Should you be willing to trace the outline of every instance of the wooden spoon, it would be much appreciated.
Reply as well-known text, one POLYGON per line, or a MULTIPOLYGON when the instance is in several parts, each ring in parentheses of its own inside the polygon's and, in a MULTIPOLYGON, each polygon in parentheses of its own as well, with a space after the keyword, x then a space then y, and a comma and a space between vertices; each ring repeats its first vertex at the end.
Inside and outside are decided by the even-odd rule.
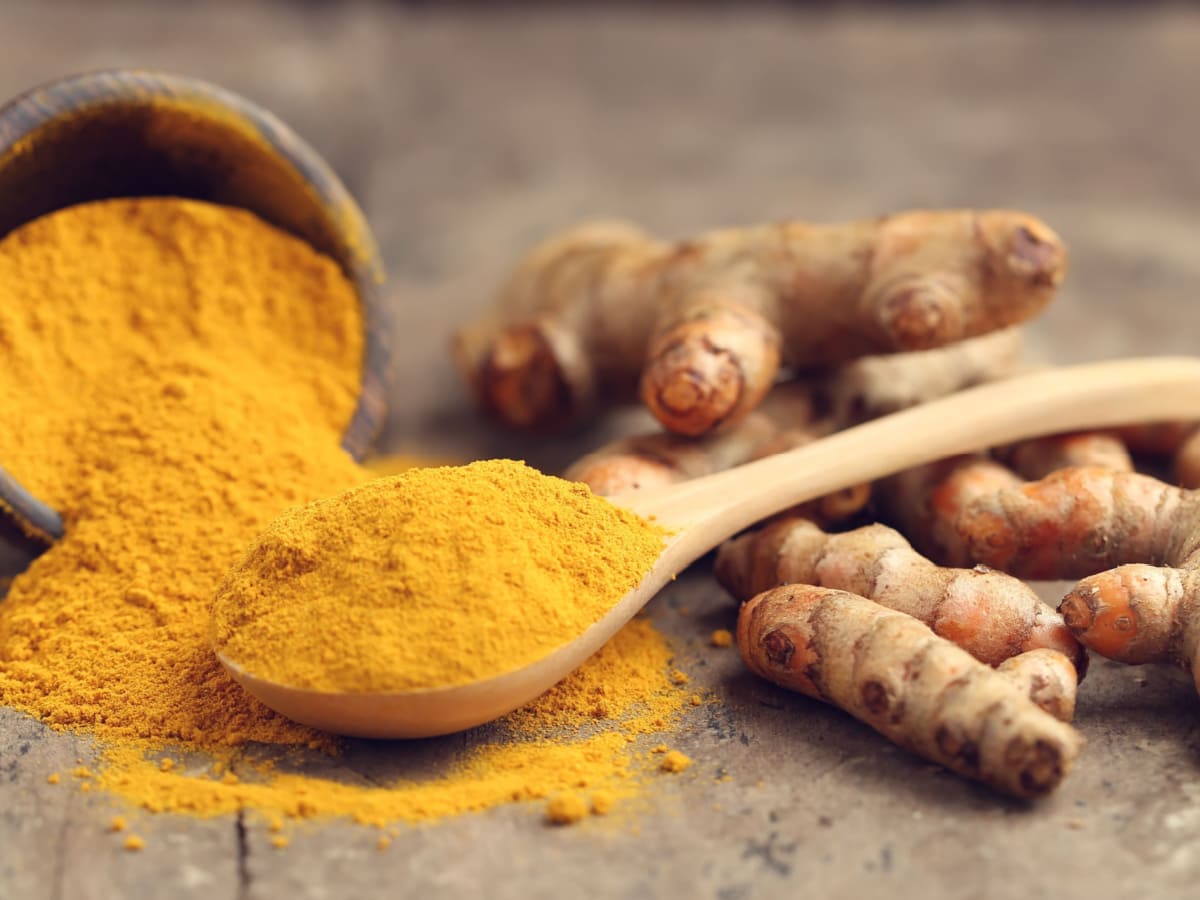
POLYGON ((386 693, 325 693, 261 680, 223 656, 220 660, 236 680, 268 706, 294 720, 327 731, 364 737, 409 738, 446 734, 489 722, 533 700, 587 660, 679 572, 718 544, 761 519, 818 496, 951 455, 1041 435, 1161 420, 1200 418, 1200 359, 1166 357, 1105 362, 1043 371, 973 388, 843 431, 801 448, 657 491, 625 495, 613 501, 676 530, 650 572, 600 620, 569 642, 533 663, 484 680, 442 688, 386 693))

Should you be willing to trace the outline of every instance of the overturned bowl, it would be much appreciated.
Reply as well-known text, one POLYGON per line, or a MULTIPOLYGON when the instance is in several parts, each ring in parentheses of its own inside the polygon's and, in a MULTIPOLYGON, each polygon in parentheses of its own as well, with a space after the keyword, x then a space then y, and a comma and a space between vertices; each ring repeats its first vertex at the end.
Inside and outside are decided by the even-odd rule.
MULTIPOLYGON (((190 78, 148 71, 112 70, 69 77, 29 91, 0 109, 0 239, 33 219, 68 206, 112 197, 177 196, 242 208, 304 240, 337 262, 355 287, 363 309, 366 337, 360 396, 341 443, 349 453, 360 459, 374 438, 385 413, 385 384, 388 365, 386 311, 378 295, 383 273, 377 249, 362 212, 332 170, 309 145, 271 113, 220 87, 190 78)), ((47 544, 63 534, 63 518, 4 471, 0 460, 0 516, 7 512, 25 535, 47 544)), ((13 539, 11 527, 0 529, 0 597, 4 576, 22 568, 36 552, 31 542, 13 539)))

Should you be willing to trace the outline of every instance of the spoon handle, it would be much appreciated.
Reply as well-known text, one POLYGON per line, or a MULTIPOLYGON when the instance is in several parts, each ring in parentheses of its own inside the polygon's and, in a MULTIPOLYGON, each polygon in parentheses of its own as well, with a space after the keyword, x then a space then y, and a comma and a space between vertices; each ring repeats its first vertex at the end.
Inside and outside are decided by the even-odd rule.
POLYGON ((632 495, 618 500, 639 513, 672 526, 686 527, 677 540, 699 555, 756 522, 799 503, 937 459, 1036 436, 1143 422, 1200 418, 1200 359, 1185 356, 1120 360, 1049 369, 979 386, 842 431, 803 447, 644 495, 632 495))

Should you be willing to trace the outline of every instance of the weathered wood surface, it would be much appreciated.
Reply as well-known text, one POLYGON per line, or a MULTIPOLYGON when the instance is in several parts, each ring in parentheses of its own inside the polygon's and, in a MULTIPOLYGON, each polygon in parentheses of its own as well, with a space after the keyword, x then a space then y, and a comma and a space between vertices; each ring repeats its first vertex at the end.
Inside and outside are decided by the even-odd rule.
MULTIPOLYGON (((628 216, 671 235, 720 224, 793 216, 832 220, 917 205, 1009 205, 1033 210, 1054 224, 1071 244, 1073 267, 1061 300, 1033 331, 1038 350, 1059 361, 1195 349, 1200 329, 1200 168, 1199 164, 1200 12, 1167 7, 997 14, 978 8, 915 12, 670 10, 601 12, 418 11, 381 5, 103 4, 0 0, 0 96, 70 71, 133 63, 207 77, 264 103, 305 134, 344 176, 374 223, 393 277, 397 379, 388 445, 465 456, 516 454, 553 469, 597 436, 552 445, 504 437, 478 425, 442 350, 452 325, 483 301, 511 257, 548 230, 597 213, 628 216)), ((49 732, 25 717, 0 709, 0 898, 437 896, 461 893, 530 898, 585 894, 734 898, 789 896, 933 898, 1195 897, 1200 875, 1200 707, 1186 678, 1172 671, 1095 665, 1081 696, 1079 720, 1090 746, 1060 794, 1033 808, 1005 802, 905 755, 841 714, 760 683, 740 671, 732 652, 708 649, 703 638, 733 614, 702 566, 655 602, 656 619, 682 641, 684 665, 726 700, 679 739, 698 765, 656 797, 638 832, 593 824, 563 831, 543 828, 536 809, 516 807, 405 832, 385 854, 374 850, 375 834, 340 824, 299 830, 285 853, 270 848, 264 829, 167 817, 139 820, 148 851, 130 855, 106 830, 109 801, 44 779, 89 755, 87 740, 49 732)), ((430 753, 388 746, 360 747, 347 765, 386 773, 430 753)))

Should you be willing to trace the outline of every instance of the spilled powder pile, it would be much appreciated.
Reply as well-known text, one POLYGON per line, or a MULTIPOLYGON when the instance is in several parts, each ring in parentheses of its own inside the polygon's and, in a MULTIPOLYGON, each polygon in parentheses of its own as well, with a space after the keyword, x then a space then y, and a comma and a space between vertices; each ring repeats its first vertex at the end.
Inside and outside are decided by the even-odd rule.
POLYGON ((533 662, 581 635, 639 583, 663 549, 663 531, 592 494, 586 486, 547 476, 511 460, 491 460, 460 467, 427 468, 377 480, 333 497, 287 511, 257 538, 217 591, 214 609, 214 647, 258 678, 312 690, 359 692, 401 691, 455 685, 503 674, 533 662))
POLYGON ((540 800, 567 790, 597 792, 625 802, 645 791, 644 778, 660 761, 638 751, 632 741, 638 734, 658 734, 675 725, 687 698, 665 676, 672 652, 648 620, 635 619, 590 661, 541 698, 490 727, 486 742, 464 753, 458 736, 421 742, 419 755, 401 743, 387 745, 396 762, 387 771, 402 773, 405 763, 429 752, 448 759, 435 776, 420 780, 398 774, 384 786, 374 786, 352 771, 357 784, 281 772, 287 763, 262 766, 262 755, 236 756, 217 750, 217 767, 203 769, 204 777, 191 777, 177 766, 152 765, 139 744, 120 744, 109 747, 96 784, 151 811, 183 812, 203 817, 252 808, 271 819, 346 816, 362 824, 382 826, 394 821, 419 822, 521 801, 540 800), (236 771, 240 778, 230 778, 225 769, 236 771))
MULTIPOLYGON (((668 678, 669 649, 648 623, 636 621, 587 666, 539 701, 485 732, 476 747, 463 755, 461 740, 446 739, 440 755, 454 760, 406 780, 407 745, 396 744, 394 773, 382 787, 285 773, 292 749, 334 751, 336 740, 279 718, 245 694, 219 667, 209 645, 210 606, 219 581, 264 527, 286 509, 363 484, 369 477, 337 445, 353 410, 362 361, 362 321, 352 288, 332 262, 245 212, 174 199, 123 199, 72 207, 27 225, 0 241, 0 403, 13 427, 0 429, 0 460, 14 477, 65 515, 67 535, 17 578, 0 606, 0 701, 58 727, 83 730, 100 740, 106 760, 96 783, 150 809, 212 814, 250 807, 272 815, 352 815, 363 821, 420 820, 591 785, 629 795, 646 766, 631 753, 630 737, 672 725, 686 699, 668 678), (183 751, 213 762, 163 768, 157 758, 183 751)), ((469 552, 470 516, 464 512, 463 552, 469 552)))

